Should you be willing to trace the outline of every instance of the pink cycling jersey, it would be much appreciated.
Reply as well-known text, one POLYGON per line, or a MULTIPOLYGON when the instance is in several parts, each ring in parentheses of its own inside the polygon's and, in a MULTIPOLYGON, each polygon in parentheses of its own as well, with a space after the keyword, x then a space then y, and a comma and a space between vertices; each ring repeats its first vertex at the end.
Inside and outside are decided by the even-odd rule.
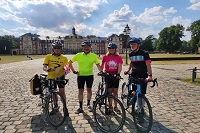
POLYGON ((118 70, 119 64, 122 64, 123 63, 122 58, 121 56, 117 55, 114 56, 104 55, 102 61, 102 65, 105 65, 105 71, 104 69, 105 73, 117 74, 118 70))

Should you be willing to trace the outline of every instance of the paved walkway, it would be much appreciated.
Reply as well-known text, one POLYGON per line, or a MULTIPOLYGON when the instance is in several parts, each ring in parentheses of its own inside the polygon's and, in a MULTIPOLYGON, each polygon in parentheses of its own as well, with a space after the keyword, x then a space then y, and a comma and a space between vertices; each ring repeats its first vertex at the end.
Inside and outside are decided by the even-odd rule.
MULTIPOLYGON (((29 79, 35 74, 43 73, 42 67, 43 59, 37 59, 7 64, 0 65, 0 133, 27 133, 31 132, 42 133, 46 132, 53 133, 69 133, 96 132, 100 133, 94 121, 92 113, 85 109, 85 113, 77 115, 73 112, 78 106, 76 78, 76 75, 71 73, 67 76, 70 80, 69 83, 66 87, 67 103, 70 114, 70 116, 63 126, 56 129, 43 121, 41 107, 36 106, 41 102, 38 96, 31 95, 29 88, 29 79)), ((185 65, 181 64, 179 65, 153 65, 153 75, 158 78, 159 87, 148 89, 148 97, 153 108, 154 120, 152 131, 154 133, 169 133, 173 132, 182 133, 200 133, 200 87, 181 82, 179 79, 186 77, 191 77, 191 71, 186 70, 196 67, 200 69, 200 64, 193 64, 185 65)), ((132 121, 131 117, 127 117, 127 120, 121 132, 137 132, 132 121)), ((96 76, 95 79, 93 89, 93 96, 100 78, 96 76)), ((86 108, 86 93, 85 92, 84 103, 84 108, 86 108)), ((95 66, 95 74, 98 72, 95 66)), ((123 76, 125 82, 127 77, 123 76)), ((124 71, 128 66, 124 66, 124 71)), ((120 84, 124 83, 122 80, 120 84)))

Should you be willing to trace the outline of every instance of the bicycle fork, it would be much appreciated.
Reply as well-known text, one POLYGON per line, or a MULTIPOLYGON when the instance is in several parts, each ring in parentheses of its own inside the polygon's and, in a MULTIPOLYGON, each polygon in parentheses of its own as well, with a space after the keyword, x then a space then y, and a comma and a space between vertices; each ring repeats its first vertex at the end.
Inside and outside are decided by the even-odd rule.
MULTIPOLYGON (((139 90, 141 89, 137 89, 135 93, 135 91, 132 91, 131 96, 131 97, 128 102, 128 107, 125 109, 128 109, 130 105, 134 104, 133 103, 133 101, 136 97, 136 110, 140 112, 140 110, 144 108, 144 100, 139 97, 139 93, 140 95, 141 93, 139 90)), ((137 84, 137 88, 140 88, 140 86, 141 85, 137 84)))

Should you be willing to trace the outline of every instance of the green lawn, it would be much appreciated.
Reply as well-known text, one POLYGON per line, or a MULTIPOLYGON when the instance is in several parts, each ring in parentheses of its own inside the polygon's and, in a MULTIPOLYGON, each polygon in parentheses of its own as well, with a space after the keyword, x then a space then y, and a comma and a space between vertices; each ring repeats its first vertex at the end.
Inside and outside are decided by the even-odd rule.
MULTIPOLYGON (((17 62, 21 61, 30 60, 29 57, 28 59, 26 55, 12 55, 14 56, 8 55, 0 55, 0 64, 4 64, 8 63, 17 62)), ((29 55, 33 58, 32 59, 44 58, 46 56, 44 55, 29 55)))
MULTIPOLYGON (((200 64, 200 60, 173 60, 167 61, 167 60, 165 61, 152 61, 152 63, 150 64, 157 65, 163 65, 178 64, 200 64)), ((200 57, 200 54, 150 54, 150 57, 153 58, 161 58, 174 57, 178 57, 176 58, 183 57, 200 57)), ((126 56, 125 54, 121 54, 122 58, 123 58, 124 64, 125 66, 125 60, 126 56)), ((129 58, 128 61, 129 62, 130 62, 129 58)))
POLYGON ((200 86, 200 78, 195 79, 193 83, 191 78, 189 79, 181 79, 181 81, 189 83, 195 85, 200 86))

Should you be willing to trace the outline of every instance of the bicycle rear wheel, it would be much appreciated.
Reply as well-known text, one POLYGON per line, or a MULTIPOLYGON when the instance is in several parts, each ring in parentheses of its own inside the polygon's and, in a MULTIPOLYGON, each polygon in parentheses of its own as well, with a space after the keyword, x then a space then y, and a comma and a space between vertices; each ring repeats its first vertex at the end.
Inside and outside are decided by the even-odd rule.
POLYGON ((106 96, 102 96, 99 98, 97 100, 94 106, 93 110, 95 122, 97 123, 97 125, 101 131, 105 132, 114 133, 119 131, 123 126, 125 122, 126 116, 124 107, 120 100, 113 96, 113 95, 110 95, 106 96), (121 112, 121 114, 119 114, 116 112, 111 112, 109 109, 108 102, 108 98, 111 102, 112 100, 112 105, 114 105, 113 102, 115 101, 117 102, 117 106, 118 108, 121 112))
POLYGON ((66 103, 64 97, 58 92, 51 92, 51 95, 48 97, 47 102, 48 100, 47 105, 47 116, 49 120, 49 121, 52 125, 56 127, 61 126, 64 122, 66 118, 66 116, 68 112, 66 107, 66 103))
POLYGON ((142 101, 144 105, 143 109, 140 109, 137 103, 136 104, 136 100, 135 98, 132 106, 132 113, 136 129, 139 131, 137 132, 143 133, 147 133, 151 131, 152 126, 153 122, 153 118, 152 109, 150 103, 147 98, 143 95, 139 94, 138 98, 142 100, 140 101, 142 101))

